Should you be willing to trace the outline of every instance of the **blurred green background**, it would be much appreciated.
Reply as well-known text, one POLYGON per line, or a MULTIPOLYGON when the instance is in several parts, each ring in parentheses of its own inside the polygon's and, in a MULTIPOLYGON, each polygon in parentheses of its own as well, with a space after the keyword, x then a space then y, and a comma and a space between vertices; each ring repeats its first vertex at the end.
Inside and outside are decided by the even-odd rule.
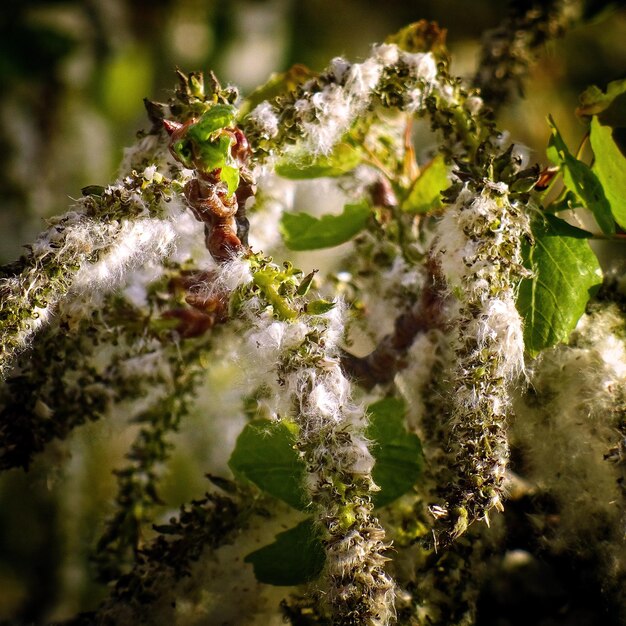
MULTIPOLYGON (((220 79, 240 86, 244 94, 265 81, 271 72, 283 70, 297 62, 321 70, 333 56, 344 55, 354 59, 367 55, 370 43, 378 42, 407 23, 423 18, 437 21, 447 29, 455 73, 471 77, 477 62, 481 34, 501 22, 508 8, 502 0, 417 0, 3 0, 0 22, 0 263, 11 261, 42 227, 42 218, 66 211, 83 186, 113 181, 124 146, 132 144, 137 130, 147 126, 142 98, 166 99, 175 83, 174 69, 215 71, 220 79)), ((97 523, 109 509, 102 503, 115 495, 111 467, 118 465, 129 442, 128 433, 118 434, 114 423, 81 428, 70 459, 64 447, 53 447, 28 476, 15 469, 0 481, 0 622, 17 614, 24 623, 38 623, 49 616, 66 617, 93 604, 101 592, 85 580, 85 556, 99 529, 97 523)), ((525 98, 503 108, 499 125, 532 149, 531 160, 543 161, 549 131, 544 117, 551 112, 569 143, 574 147, 585 129, 573 115, 579 93, 592 82, 604 88, 608 81, 626 77, 626 11, 621 3, 590 2, 590 20, 543 48, 528 80, 525 98)), ((166 498, 173 506, 203 492, 202 461, 188 461, 187 455, 201 459, 212 436, 210 420, 204 413, 189 420, 196 430, 186 444, 197 447, 196 454, 174 456, 165 485, 166 498)), ((221 386, 219 370, 213 372, 216 390, 221 386)))

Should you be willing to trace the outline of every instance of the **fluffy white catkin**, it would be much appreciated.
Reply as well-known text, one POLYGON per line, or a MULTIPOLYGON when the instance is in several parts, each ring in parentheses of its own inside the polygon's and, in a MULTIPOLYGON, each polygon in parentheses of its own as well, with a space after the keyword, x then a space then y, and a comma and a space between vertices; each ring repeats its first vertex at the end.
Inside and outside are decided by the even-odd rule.
MULTIPOLYGON (((371 56, 363 62, 352 64, 343 58, 335 58, 322 76, 314 78, 302 85, 301 95, 291 104, 289 129, 283 125, 282 132, 289 143, 295 143, 298 151, 303 149, 310 154, 328 154, 357 118, 365 112, 372 103, 375 91, 387 73, 399 72, 406 76, 406 88, 399 106, 408 111, 423 110, 425 98, 434 90, 443 94, 445 90, 438 81, 437 61, 432 53, 408 53, 392 43, 373 47, 371 56)), ((262 102, 247 115, 246 123, 251 133, 269 145, 281 143, 281 116, 285 117, 285 110, 280 114, 270 102, 262 102)))
MULTIPOLYGON (((297 447, 307 467, 307 491, 327 552, 322 593, 324 603, 333 616, 333 624, 365 624, 371 626, 385 626, 393 616, 394 583, 384 570, 386 545, 382 527, 372 513, 371 493, 377 489, 370 476, 374 462, 363 431, 367 423, 363 409, 352 402, 350 383, 343 373, 340 365, 338 345, 344 331, 344 310, 338 302, 331 311, 322 315, 300 315, 293 321, 276 319, 271 307, 261 299, 252 297, 245 302, 242 312, 249 328, 244 337, 246 356, 246 379, 264 390, 265 414, 294 422, 299 428, 297 447)), ((246 261, 234 261, 221 268, 219 282, 232 287, 239 280, 243 285, 251 279, 246 261)))
POLYGON ((515 285, 524 272, 521 255, 521 242, 529 230, 528 219, 522 207, 508 198, 506 184, 486 184, 478 193, 466 188, 462 190, 455 204, 448 209, 438 226, 438 240, 435 249, 440 267, 456 300, 456 311, 452 313, 451 343, 455 362, 450 378, 453 387, 449 410, 450 451, 454 457, 456 480, 443 506, 435 506, 430 510, 444 525, 443 542, 449 541, 463 533, 468 524, 478 519, 487 519, 490 508, 501 508, 509 452, 506 434, 506 415, 509 408, 509 383, 522 372, 524 351, 522 323, 515 306, 515 285))
POLYGON ((75 210, 53 220, 49 228, 42 233, 19 263, 17 271, 0 279, 0 377, 4 377, 9 370, 13 357, 30 344, 31 338, 54 314, 61 301, 70 309, 71 300, 75 300, 77 305, 72 312, 79 316, 81 308, 91 310, 101 295, 106 294, 120 285, 127 272, 164 257, 172 251, 177 237, 177 221, 186 209, 181 202, 165 202, 164 197, 150 205, 135 188, 139 184, 145 184, 144 192, 154 183, 148 171, 148 178, 138 175, 106 188, 101 197, 102 206, 113 205, 123 196, 126 208, 117 215, 92 216, 80 209, 87 200, 80 201, 75 210))

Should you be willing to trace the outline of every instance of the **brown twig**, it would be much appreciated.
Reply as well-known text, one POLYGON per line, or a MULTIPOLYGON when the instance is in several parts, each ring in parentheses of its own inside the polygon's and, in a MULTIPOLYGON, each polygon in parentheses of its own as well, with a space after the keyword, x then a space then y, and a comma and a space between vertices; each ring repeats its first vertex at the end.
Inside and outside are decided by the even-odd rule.
POLYGON ((428 278, 418 301, 396 318, 393 332, 383 338, 374 351, 363 357, 357 357, 347 352, 342 355, 342 364, 346 372, 359 384, 368 390, 377 385, 391 382, 397 372, 408 366, 406 353, 418 335, 434 329, 442 329, 445 325, 443 310, 446 296, 444 280, 435 261, 431 257, 426 264, 428 278))

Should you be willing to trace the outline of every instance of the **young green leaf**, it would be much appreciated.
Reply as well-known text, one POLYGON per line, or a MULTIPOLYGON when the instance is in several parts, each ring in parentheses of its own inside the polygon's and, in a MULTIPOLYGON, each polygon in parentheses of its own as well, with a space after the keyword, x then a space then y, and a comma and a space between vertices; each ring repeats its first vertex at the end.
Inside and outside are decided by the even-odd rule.
POLYGON ((297 289, 297 295, 304 296, 307 294, 313 282, 314 277, 318 270, 313 270, 303 278, 299 285, 297 289))
POLYGON ((611 127, 602 125, 596 116, 593 116, 591 122, 590 142, 594 153, 595 159, 593 170, 601 183, 613 215, 619 226, 626 229, 626 159, 613 140, 613 132, 611 127))
POLYGON ((306 466, 294 447, 296 440, 295 425, 289 425, 284 422, 276 422, 266 419, 257 419, 247 424, 237 439, 236 445, 228 463, 235 476, 249 480, 268 493, 282 500, 294 508, 301 510, 306 509, 309 503, 303 488, 306 474, 306 466))
POLYGON ((330 154, 314 157, 308 154, 283 159, 277 163, 275 170, 278 175, 290 179, 311 179, 323 177, 335 177, 340 176, 354 169, 362 160, 361 152, 347 143, 338 143, 330 154))
POLYGON ((223 167, 228 163, 230 156, 231 144, 232 140, 229 135, 225 134, 220 136, 216 141, 207 140, 200 142, 194 142, 195 159, 202 167, 207 172, 223 167))
POLYGON ((586 208, 592 212, 599 226, 605 234, 613 234, 615 230, 615 225, 610 206, 599 180, 589 166, 575 158, 569 151, 551 116, 548 119, 552 131, 547 152, 549 158, 555 165, 559 165, 563 174, 563 179, 566 187, 578 197, 586 208))
POLYGON ((526 263, 533 273, 532 277, 521 282, 517 302, 517 307, 524 321, 524 338, 526 350, 531 356, 535 356, 542 350, 566 340, 583 313, 589 297, 602 280, 602 273, 596 257, 586 240, 581 237, 581 231, 575 234, 556 217, 537 223, 533 226, 534 244, 526 250, 526 263))
POLYGON ((290 586, 304 584, 318 577, 325 563, 325 552, 311 518, 305 520, 293 528, 278 534, 274 542, 245 556, 244 562, 253 564, 256 579, 260 582, 277 586, 290 586))
POLYGON ((235 125, 236 108, 231 105, 216 104, 209 109, 200 117, 198 121, 190 126, 187 132, 189 138, 199 144, 211 140, 213 133, 222 129, 232 127, 235 125))
POLYGON ((239 185, 240 177, 239 173, 239 169, 230 165, 225 165, 221 167, 220 178, 221 180, 226 183, 228 190, 228 196, 230 197, 236 190, 239 185))
POLYGON ((599 117, 602 124, 610 126, 623 126, 626 118, 626 79, 622 79, 611 82, 607 85, 606 94, 596 86, 591 86, 584 91, 580 97, 581 105, 577 108, 576 113, 581 116, 590 116, 595 115, 599 117))
POLYGON ((370 418, 366 436, 373 441, 372 453, 376 460, 372 474, 374 481, 382 490, 375 493, 373 499, 375 506, 383 506, 390 503, 409 491, 422 473, 424 460, 420 439, 417 435, 407 432, 404 423, 406 408, 404 401, 398 398, 388 397, 369 405, 368 410, 370 418))
POLYGON ((309 302, 306 307, 306 313, 313 315, 321 315, 331 310, 336 306, 336 302, 330 302, 322 299, 309 302))
POLYGON ((448 177, 449 169, 442 155, 437 155, 427 166, 422 169, 421 175, 417 178, 405 200, 403 202, 401 208, 405 211, 416 214, 424 214, 442 207, 441 191, 449 187, 450 183, 448 177))
POLYGON ((318 219, 305 213, 284 213, 280 223, 280 230, 287 248, 296 251, 319 249, 333 247, 348 241, 365 228, 370 212, 370 208, 366 201, 356 204, 347 204, 340 215, 324 215, 318 219))

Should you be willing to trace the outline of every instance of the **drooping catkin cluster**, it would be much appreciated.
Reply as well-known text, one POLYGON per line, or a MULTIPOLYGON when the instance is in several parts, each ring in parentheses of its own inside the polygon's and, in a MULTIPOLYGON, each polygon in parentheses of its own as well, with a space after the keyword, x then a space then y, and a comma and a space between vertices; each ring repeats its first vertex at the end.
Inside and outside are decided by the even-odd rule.
POLYGON ((523 370, 524 345, 521 320, 515 305, 515 285, 524 274, 521 255, 522 240, 529 235, 529 224, 522 205, 509 197, 506 185, 486 183, 477 187, 465 186, 439 223, 436 250, 441 269, 457 301, 457 311, 452 313, 451 336, 455 364, 450 374, 452 389, 449 420, 450 446, 454 460, 456 477, 451 489, 445 495, 445 504, 430 509, 444 527, 442 541, 447 542, 461 535, 471 522, 487 518, 490 508, 501 509, 509 451, 506 434, 506 415, 509 408, 509 385, 523 370))
POLYGON ((437 58, 432 52, 410 52, 403 50, 396 44, 383 44, 373 47, 371 57, 362 62, 352 64, 344 58, 335 58, 325 72, 299 86, 294 93, 274 101, 265 101, 253 109, 244 120, 244 126, 253 148, 258 154, 275 152, 288 146, 295 146, 313 154, 328 154, 358 117, 364 115, 374 104, 415 112, 423 109, 425 101, 432 91, 441 87, 438 81, 437 58))
POLYGON ((459 302, 458 310, 452 313, 450 336, 456 362, 448 376, 454 383, 451 390, 450 443, 455 461, 455 479, 444 506, 431 509, 437 518, 445 521, 447 542, 462 533, 470 522, 484 518, 491 507, 501 508, 508 451, 504 417, 509 405, 507 384, 523 368, 523 341, 520 318, 515 307, 515 286, 524 273, 521 262, 521 240, 530 233, 520 190, 531 188, 536 172, 520 169, 524 159, 517 148, 502 149, 502 137, 495 128, 491 114, 480 97, 448 74, 447 57, 440 51, 441 33, 419 23, 391 43, 374 47, 370 59, 355 65, 336 58, 325 73, 302 84, 290 99, 262 103, 245 120, 257 154, 293 145, 308 152, 327 154, 356 118, 379 107, 430 115, 432 126, 443 134, 443 153, 457 160, 457 183, 449 190, 449 198, 456 198, 456 204, 447 209, 437 229, 439 237, 437 261, 442 264, 441 273, 459 302), (508 184, 516 184, 515 192, 510 196, 508 184), (426 52, 413 52, 415 45, 426 52))
MULTIPOLYGON (((442 154, 456 163, 456 182, 446 195, 451 204, 437 225, 433 255, 428 259, 430 232, 419 241, 392 235, 412 221, 398 204, 372 201, 372 221, 386 211, 380 232, 363 235, 376 240, 368 253, 356 247, 372 275, 356 288, 372 292, 362 299, 372 315, 372 334, 379 342, 363 372, 349 370, 364 386, 395 385, 409 402, 409 426, 431 440, 430 469, 420 480, 419 519, 415 508, 401 520, 422 525, 418 532, 405 534, 410 573, 400 584, 402 619, 468 623, 472 618, 480 548, 469 535, 435 560, 427 545, 409 546, 430 534, 424 494, 451 480, 433 514, 440 520, 440 544, 455 540, 473 520, 488 519, 490 508, 501 508, 509 450, 506 432, 510 385, 523 369, 523 343, 520 319, 515 307, 515 287, 523 273, 520 248, 529 231, 525 203, 516 187, 520 158, 504 150, 482 99, 449 75, 438 28, 424 24, 389 43, 374 47, 370 58, 356 65, 338 57, 322 75, 305 81, 293 92, 262 103, 241 120, 234 107, 234 91, 208 97, 197 77, 183 77, 182 110, 150 103, 155 129, 168 117, 179 160, 196 172, 169 169, 170 181, 156 173, 152 158, 164 149, 152 134, 127 159, 127 166, 143 172, 82 200, 81 211, 64 216, 2 281, 8 307, 21 313, 0 331, 8 362, 52 311, 71 311, 58 303, 67 293, 92 306, 130 270, 152 259, 163 277, 167 272, 161 262, 181 237, 182 193, 196 218, 205 225, 205 242, 218 268, 180 271, 175 281, 184 296, 163 298, 181 308, 156 311, 172 332, 155 340, 156 362, 168 361, 167 380, 150 376, 148 360, 121 364, 111 383, 122 396, 142 392, 145 387, 125 388, 143 377, 142 385, 170 390, 158 403, 137 416, 143 425, 130 453, 131 464, 119 473, 118 509, 101 544, 106 577, 119 580, 111 605, 146 594, 149 602, 181 571, 185 574, 203 547, 233 540, 244 526, 238 501, 207 496, 162 529, 176 538, 144 545, 141 532, 158 502, 157 477, 169 453, 168 435, 176 429, 194 392, 204 346, 192 343, 215 322, 231 317, 235 329, 229 339, 244 342, 247 379, 254 385, 261 412, 291 423, 298 431, 297 448, 308 469, 306 489, 326 553, 326 565, 314 603, 332 616, 332 624, 383 626, 393 621, 395 584, 385 570, 389 544, 373 510, 373 461, 364 432, 365 415, 352 399, 339 348, 346 315, 338 303, 305 300, 305 283, 287 262, 283 269, 248 249, 245 208, 264 160, 287 157, 291 162, 327 154, 353 130, 371 153, 378 142, 395 144, 387 151, 397 177, 406 146, 402 146, 404 116, 380 115, 400 120, 389 134, 378 116, 383 108, 430 116, 433 128, 443 134, 442 154), (198 140, 193 160, 184 161, 186 134, 217 104, 229 113, 229 121, 198 140), (229 137, 219 167, 207 148, 218 148, 229 137), (442 482, 442 468, 451 457, 453 466, 442 482), (391 308, 403 308, 395 320, 391 308), (149 585, 154 572, 159 583, 149 585)), ((257 198, 263 241, 274 241, 279 215, 290 204, 268 191, 265 204, 257 198)), ((362 191, 384 179, 380 172, 372 177, 372 162, 351 174, 362 191)), ((606 451, 608 461, 621 465, 626 445, 620 440, 606 451)), ((28 411, 44 421, 47 405, 33 402, 28 411)), ((135 285, 145 300, 151 279, 135 285)), ((624 353, 609 341, 607 352, 622 358, 624 353)), ((98 398, 109 379, 97 381, 98 398)), ((623 371, 606 384, 623 383, 623 371)), ((196 264, 200 256, 185 250, 196 264)), ((67 419, 68 430, 80 422, 67 419)), ((161 603, 177 596, 162 594, 161 603)))
POLYGON ((326 549, 326 565, 321 586, 322 598, 337 625, 360 624, 375 626, 388 624, 393 614, 394 584, 384 570, 386 545, 384 539, 384 531, 372 513, 371 493, 377 488, 370 476, 374 462, 363 433, 366 423, 364 411, 351 401, 351 385, 341 370, 338 347, 344 331, 343 310, 339 303, 327 312, 315 315, 304 312, 288 299, 281 305, 278 300, 279 294, 267 278, 278 274, 278 268, 254 256, 251 263, 257 267, 250 272, 249 260, 235 260, 223 266, 221 284, 239 285, 240 313, 251 327, 246 333, 245 340, 250 357, 246 366, 246 378, 263 391, 260 396, 267 412, 275 418, 289 420, 298 426, 298 449, 307 466, 308 474, 306 488, 326 549))
POLYGON ((181 203, 166 203, 171 193, 171 181, 166 181, 151 170, 140 174, 134 174, 94 195, 82 199, 75 210, 53 220, 51 225, 16 263, 3 269, 0 281, 0 376, 4 378, 9 370, 13 358, 27 346, 38 329, 54 314, 57 305, 66 295, 103 294, 119 286, 126 273, 144 264, 159 260, 172 250, 176 235, 175 223, 185 210, 181 203))
POLYGON ((285 364, 287 384, 294 389, 293 398, 298 410, 297 422, 301 428, 298 446, 306 461, 309 474, 309 492, 322 528, 327 555, 326 575, 328 582, 326 601, 334 614, 334 624, 387 625, 393 613, 394 584, 384 570, 385 556, 384 530, 372 515, 371 491, 375 488, 371 475, 374 462, 362 432, 365 425, 363 410, 351 403, 350 384, 342 372, 336 350, 336 341, 342 329, 341 312, 337 311, 329 314, 328 325, 319 335, 309 333, 306 340, 311 353, 304 358, 302 364, 292 361, 285 364), (311 356, 315 367, 305 366, 311 356))

